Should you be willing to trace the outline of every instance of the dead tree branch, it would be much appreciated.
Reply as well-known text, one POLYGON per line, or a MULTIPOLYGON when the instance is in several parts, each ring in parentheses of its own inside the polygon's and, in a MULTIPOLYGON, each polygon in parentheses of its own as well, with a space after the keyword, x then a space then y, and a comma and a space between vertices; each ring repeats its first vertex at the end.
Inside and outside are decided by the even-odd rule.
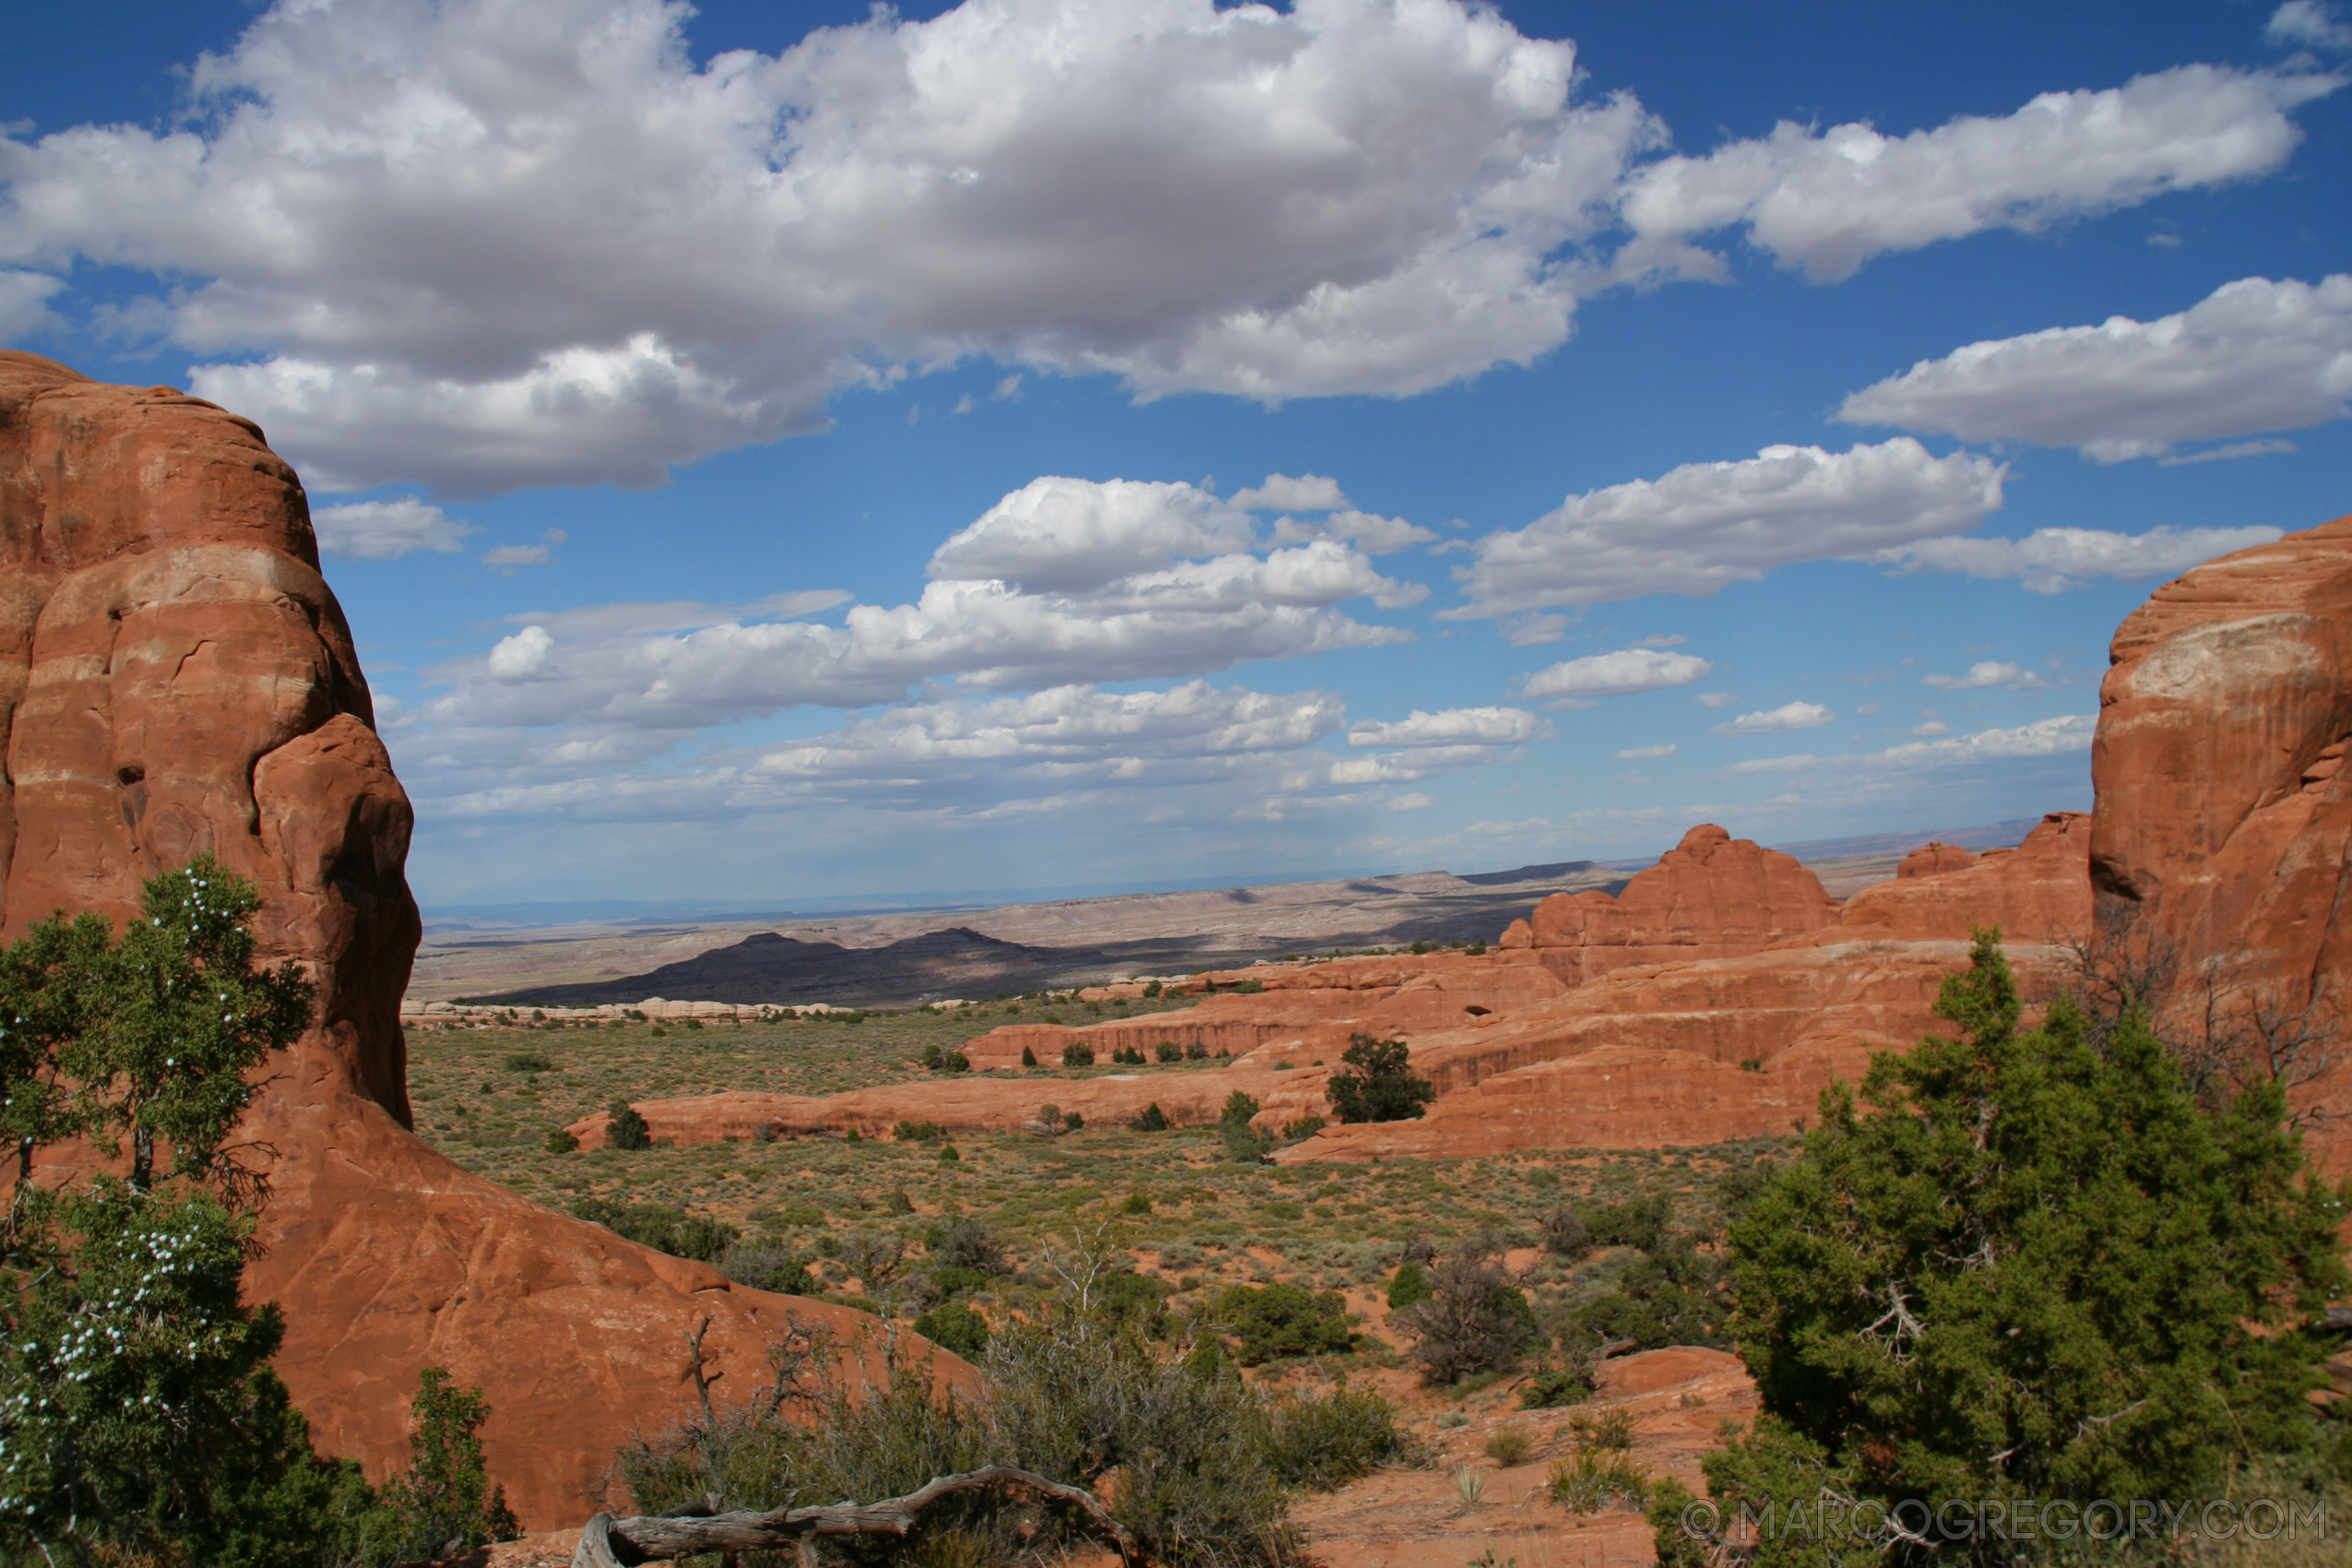
POLYGON ((937 1477, 912 1493, 867 1504, 846 1502, 829 1505, 710 1515, 697 1517, 640 1516, 619 1520, 600 1512, 588 1521, 571 1568, 632 1568, 636 1563, 715 1552, 795 1550, 802 1568, 814 1568, 818 1538, 847 1536, 908 1536, 918 1526, 922 1511, 947 1498, 992 1490, 1024 1491, 1075 1508, 1121 1557, 1124 1568, 1150 1568, 1141 1546, 1092 1493, 1015 1467, 989 1466, 966 1473, 937 1477))

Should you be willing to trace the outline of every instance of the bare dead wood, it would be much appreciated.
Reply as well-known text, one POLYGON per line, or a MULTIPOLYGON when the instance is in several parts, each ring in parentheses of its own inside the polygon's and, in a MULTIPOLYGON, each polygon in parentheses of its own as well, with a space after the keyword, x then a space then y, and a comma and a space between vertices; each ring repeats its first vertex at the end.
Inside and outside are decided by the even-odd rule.
POLYGON ((909 1494, 868 1504, 849 1503, 759 1512, 746 1511, 686 1517, 640 1516, 619 1520, 600 1512, 588 1521, 573 1560, 573 1568, 630 1568, 638 1563, 705 1553, 794 1549, 803 1568, 814 1568, 816 1539, 832 1536, 880 1535, 905 1538, 917 1526, 923 1511, 946 1498, 993 1490, 1025 1491, 1075 1507, 1120 1555, 1125 1568, 1150 1568, 1141 1546, 1092 1493, 1015 1467, 987 1466, 970 1472, 938 1477, 909 1494))

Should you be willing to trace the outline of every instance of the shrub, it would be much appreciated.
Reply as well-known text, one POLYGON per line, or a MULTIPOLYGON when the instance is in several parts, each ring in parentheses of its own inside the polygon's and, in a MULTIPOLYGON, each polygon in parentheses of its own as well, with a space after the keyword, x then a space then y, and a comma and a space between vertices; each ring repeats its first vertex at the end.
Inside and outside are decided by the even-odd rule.
POLYGON ((1673 1218, 1672 1199, 1661 1194, 1607 1206, 1595 1212, 1588 1220, 1588 1238, 1595 1247, 1631 1246, 1649 1253, 1657 1250, 1673 1218))
POLYGON ((1501 1467, 1509 1468, 1525 1463, 1535 1450, 1535 1432, 1520 1422, 1509 1422, 1491 1431, 1483 1445, 1483 1452, 1501 1467))
POLYGON ((1340 1386, 1316 1396, 1287 1396, 1276 1401, 1265 1443, 1275 1475, 1285 1484, 1313 1491, 1335 1490, 1371 1473, 1384 1464, 1423 1458, 1416 1444, 1396 1424, 1395 1405, 1376 1393, 1340 1386))
POLYGON ((936 1122, 923 1121, 919 1122, 902 1120, 894 1124, 891 1136, 897 1142, 937 1142, 945 1136, 944 1128, 936 1122))
POLYGON ((1074 1133, 1082 1130, 1084 1125, 1084 1118, 1081 1112, 1075 1111, 1063 1112, 1063 1123, 1065 1131, 1074 1133))
POLYGON ((1585 1449, 1572 1458, 1554 1463, 1548 1475, 1547 1491, 1553 1502, 1577 1515, 1591 1515, 1615 1507, 1634 1510, 1645 1509, 1658 1482, 1625 1454, 1585 1449))
POLYGON ((1584 1258, 1592 1249, 1590 1232, 1585 1218, 1574 1207, 1563 1205, 1548 1212, 1540 1222, 1544 1246, 1550 1253, 1573 1262, 1584 1258))
POLYGON ((1026 1068, 1033 1068, 1039 1064, 1032 1048, 1025 1045, 1022 1051, 1021 1060, 1021 1065, 1026 1068))
POLYGON ((969 1218, 954 1218, 933 1228, 925 1240, 932 1260, 941 1266, 967 1269, 984 1277, 1006 1276, 1013 1270, 1001 1247, 982 1223, 969 1218))
POLYGON ((1557 1357, 1546 1356, 1534 1364, 1520 1389, 1520 1406, 1526 1409, 1552 1408, 1578 1404, 1590 1397, 1596 1389, 1595 1359, 1588 1350, 1583 1352, 1564 1351, 1557 1357))
POLYGON ((1492 1248, 1475 1241, 1463 1244, 1438 1260, 1431 1274, 1431 1299, 1404 1310, 1395 1321, 1416 1339, 1410 1357, 1421 1365, 1424 1381, 1433 1386, 1452 1384, 1470 1374, 1505 1369, 1515 1361, 1519 1352, 1538 1337, 1532 1309, 1524 1293, 1509 1282, 1492 1248))
POLYGON ((1247 1127, 1261 1108, 1259 1100, 1238 1088, 1229 1093, 1220 1111, 1220 1125, 1247 1127))
POLYGON ((1130 1129, 1140 1133, 1155 1133, 1170 1130, 1171 1123, 1155 1100, 1128 1123, 1130 1129))
MULTIPOLYGON (((1832 1084, 1800 1159, 1773 1177, 1729 1234, 1742 1352, 1757 1379, 1764 1417, 1704 1467, 1717 1503, 1761 1505, 1826 1487, 1880 1503, 1902 1497, 2180 1499, 2216 1495, 2228 1471, 2263 1455, 2310 1452, 2320 1440, 2308 1400, 2331 1340, 2296 1330, 2346 1288, 2339 1233, 2347 1194, 2312 1174, 2277 1083, 2257 1075, 2226 1103, 2202 1104, 2135 1002, 2096 1020, 2070 996, 2051 1002, 2040 1028, 2020 1033, 2021 1004, 1994 932, 1978 932, 1969 969, 1947 978, 1936 1007, 1962 1038, 1924 1039, 1909 1055, 1878 1055, 1859 1091, 1832 1084)), ((1795 1553, 1765 1544, 1756 1562, 1791 1562, 1795 1553)))
POLYGON ((1282 1127, 1282 1138, 1285 1143, 1296 1143, 1312 1136, 1322 1129, 1326 1124, 1324 1119, 1317 1115, 1310 1114, 1290 1122, 1282 1127))
POLYGON ((787 1250, 766 1242, 755 1241, 729 1245, 715 1261, 715 1265, 731 1280, 749 1288, 790 1295, 811 1296, 818 1294, 818 1286, 809 1274, 804 1261, 787 1250))
POLYGON ((942 1064, 943 1057, 942 1048, 935 1042, 926 1042, 921 1053, 921 1064, 927 1070, 937 1071, 942 1064))
POLYGON ((642 1115, 624 1099, 615 1099, 608 1108, 608 1124, 606 1132, 606 1147, 623 1151, 639 1151, 650 1148, 652 1143, 649 1126, 642 1115))
POLYGON ((1163 987, 1162 982, 1158 980, 1154 980, 1146 982, 1143 989, 1142 995, 1147 998, 1157 998, 1162 994, 1163 987))
POLYGON ((550 1058, 536 1052, 518 1052, 506 1055, 503 1063, 506 1071, 526 1074, 544 1073, 554 1070, 555 1065, 550 1058))
POLYGON ((1400 1039, 1376 1040, 1369 1034, 1356 1033, 1341 1058, 1346 1066, 1330 1076, 1326 1091, 1334 1111, 1341 1122, 1352 1123, 1420 1119, 1436 1092, 1431 1083, 1410 1073, 1408 1047, 1400 1039))
POLYGON ((1618 1289, 1578 1308, 1575 1319, 1584 1328, 1605 1341, 1629 1341, 1643 1349, 1676 1345, 1723 1347, 1727 1342, 1728 1304, 1722 1297, 1725 1270, 1719 1258, 1697 1253, 1687 1241, 1678 1240, 1639 1258, 1621 1277, 1618 1289))
POLYGON ((1071 1067, 1090 1066, 1096 1062, 1092 1046, 1083 1042, 1072 1041, 1063 1046, 1061 1055, 1063 1065, 1071 1067))
POLYGON ((1634 1417, 1630 1409, 1621 1407, 1598 1412, 1579 1412, 1569 1417, 1568 1429, 1577 1448, 1600 1452, 1631 1452, 1634 1438, 1634 1417))
POLYGON ((737 1230, 706 1216, 692 1215, 678 1206, 652 1203, 624 1205, 591 1196, 574 1204, 572 1211, 576 1217, 602 1224, 629 1240, 670 1254, 704 1262, 715 1262, 738 1238, 737 1230))
POLYGON ((1207 1060, 1209 1054, 1205 1043, 1197 1039, 1186 1043, 1184 1047, 1184 1058, 1189 1061, 1207 1060))
POLYGON ((1130 1216, 1147 1216, 1153 1212, 1153 1203, 1147 1195, 1138 1191, 1130 1194, 1122 1206, 1122 1212, 1130 1216))
MULTIPOLYGON (((884 1194, 883 1203, 885 1212, 897 1215, 907 1215, 914 1212, 911 1197, 902 1189, 892 1189, 884 1194)), ((812 1218, 802 1223, 814 1223, 822 1218, 820 1213, 811 1208, 812 1218)))
POLYGON ((1155 1056, 1159 1063, 1174 1063, 1182 1061, 1184 1055, 1182 1047, 1172 1041, 1162 1041, 1155 1049, 1155 1056))
POLYGON ((579 1145, 577 1136, 565 1128, 559 1127, 549 1131, 543 1141, 543 1146, 548 1153, 565 1154, 577 1151, 579 1145))
POLYGON ((961 1051, 950 1051, 944 1054, 940 1062, 941 1069, 950 1074, 965 1073, 970 1071, 970 1063, 967 1054, 961 1051))
POLYGON ((1408 1263, 1401 1265, 1391 1278, 1386 1294, 1386 1302, 1392 1312, 1399 1311, 1431 1300, 1433 1293, 1428 1273, 1418 1265, 1408 1263))
POLYGON ((376 1560, 399 1561, 468 1553, 488 1542, 515 1539, 521 1532, 501 1488, 488 1479, 478 1433, 490 1410, 479 1389, 457 1387, 445 1369, 429 1365, 421 1370, 419 1391, 411 1406, 409 1468, 387 1482, 381 1496, 382 1523, 374 1526, 376 1560))
POLYGON ((1346 1352, 1355 1343, 1343 1299, 1336 1290, 1315 1294, 1293 1283, 1279 1282, 1263 1287, 1230 1286, 1218 1295, 1215 1311, 1218 1323, 1235 1337, 1237 1358, 1243 1366, 1255 1366, 1267 1360, 1346 1352))
POLYGON ((986 1348, 991 1335, 987 1322, 978 1312, 952 1299, 928 1310, 914 1320, 913 1330, 933 1343, 968 1360, 977 1359, 986 1348))

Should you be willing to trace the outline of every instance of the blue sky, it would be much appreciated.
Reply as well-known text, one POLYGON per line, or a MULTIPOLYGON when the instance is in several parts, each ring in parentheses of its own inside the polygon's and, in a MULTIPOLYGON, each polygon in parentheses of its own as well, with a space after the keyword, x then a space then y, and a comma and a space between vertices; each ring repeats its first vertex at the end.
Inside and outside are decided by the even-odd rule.
POLYGON ((283 0, 280 5, 99 3, 15 18, 0 87, 0 339, 111 380, 182 385, 258 420, 300 469, 420 824, 410 873, 426 905, 601 898, 777 899, 1274 878, 1649 854, 1703 819, 1770 842, 1980 822, 2088 805, 2088 738, 2108 636, 2156 580, 2352 506, 2352 12, 2324 5, 1507 5, 975 0, 952 9, 585 0, 283 0))

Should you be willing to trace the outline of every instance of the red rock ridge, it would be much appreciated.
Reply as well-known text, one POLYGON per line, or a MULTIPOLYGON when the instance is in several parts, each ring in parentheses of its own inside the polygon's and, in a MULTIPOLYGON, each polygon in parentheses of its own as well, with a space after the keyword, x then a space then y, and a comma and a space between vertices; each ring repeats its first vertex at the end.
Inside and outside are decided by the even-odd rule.
POLYGON ((1821 929, 1835 921, 1838 907, 1813 873, 1791 856, 1732 837, 1719 826, 1693 826, 1655 866, 1635 874, 1615 897, 1598 890, 1550 896, 1538 904, 1526 922, 1514 922, 1500 940, 1505 950, 1532 949, 1542 963, 1574 985, 1633 965, 1739 956, 1821 929))
POLYGON ((248 1292, 285 1308, 289 1335, 277 1364, 327 1451, 359 1457, 377 1478, 405 1454, 407 1408, 420 1365, 436 1361, 488 1393, 490 1461, 527 1524, 576 1524, 588 1489, 634 1427, 657 1427, 685 1408, 683 1330, 709 1316, 707 1346, 744 1386, 764 1373, 766 1348, 793 1314, 853 1328, 860 1313, 731 1288, 712 1270, 654 1253, 466 1174, 410 1134, 398 1004, 419 937, 419 917, 403 875, 412 814, 381 742, 347 624, 322 576, 302 484, 250 422, 172 389, 105 386, 34 355, 0 351, 0 717, 8 765, 0 785, 0 933, 11 938, 53 910, 93 909, 119 920, 136 909, 142 880, 208 849, 260 889, 257 932, 267 956, 307 965, 319 988, 315 1026, 283 1060, 270 1062, 245 1131, 278 1153, 248 1292))

